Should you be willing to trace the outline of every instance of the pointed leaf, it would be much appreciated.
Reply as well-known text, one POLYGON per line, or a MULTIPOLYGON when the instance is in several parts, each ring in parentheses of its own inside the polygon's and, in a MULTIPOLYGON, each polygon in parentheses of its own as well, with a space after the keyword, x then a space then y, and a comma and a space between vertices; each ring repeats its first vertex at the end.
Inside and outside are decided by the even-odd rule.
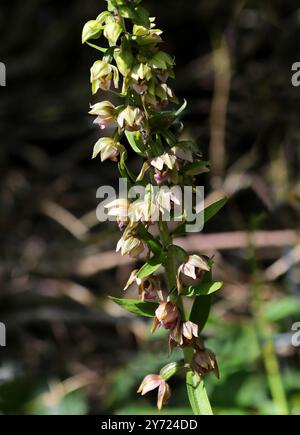
POLYGON ((159 303, 155 302, 144 302, 139 300, 127 299, 122 299, 111 297, 109 298, 116 303, 124 309, 133 314, 134 314, 146 317, 153 317, 155 316, 155 312, 159 305, 159 303))
POLYGON ((225 206, 228 201, 228 198, 225 197, 206 207, 204 211, 204 220, 205 224, 207 222, 213 217, 225 206))
POLYGON ((162 249, 163 249, 162 246, 156 238, 148 231, 147 230, 144 225, 141 225, 139 228, 139 233, 142 238, 147 244, 149 248, 153 253, 157 255, 161 255, 162 249))
POLYGON ((134 151, 138 154, 142 156, 144 155, 145 147, 142 139, 141 138, 141 134, 138 132, 134 132, 126 131, 126 137, 130 145, 134 151))
POLYGON ((217 291, 222 287, 223 283, 221 282, 206 282, 196 286, 192 286, 186 287, 181 289, 181 294, 187 296, 187 297, 204 296, 209 295, 217 291))
POLYGON ((195 415, 213 415, 212 409, 210 404, 204 384, 203 380, 200 379, 198 375, 194 374, 192 371, 188 371, 186 377, 186 382, 188 394, 192 409, 195 415))
POLYGON ((197 161, 199 162, 195 162, 186 164, 180 172, 185 175, 192 176, 200 175, 200 174, 204 173, 209 172, 209 166, 208 168, 209 162, 205 161, 197 161))
POLYGON ((208 319, 210 311, 211 305, 211 295, 207 295, 205 296, 197 296, 195 299, 191 312, 189 320, 197 324, 199 329, 199 333, 202 331, 208 319))
POLYGON ((151 275, 157 270, 160 268, 165 259, 166 255, 165 253, 163 254, 157 255, 153 257, 144 264, 139 271, 137 275, 138 278, 142 279, 146 278, 151 275))
MULTIPOLYGON (((224 198, 206 207, 204 211, 204 223, 206 223, 211 219, 224 207, 228 200, 227 198, 224 198)), ((171 233, 175 236, 178 236, 186 234, 186 222, 182 223, 183 224, 178 225, 176 229, 171 233)))

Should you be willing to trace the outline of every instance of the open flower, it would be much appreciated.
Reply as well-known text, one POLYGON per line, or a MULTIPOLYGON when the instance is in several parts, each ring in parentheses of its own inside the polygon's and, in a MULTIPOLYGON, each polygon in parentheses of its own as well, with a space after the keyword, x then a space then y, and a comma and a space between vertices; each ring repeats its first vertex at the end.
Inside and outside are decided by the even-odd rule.
POLYGON ((180 318, 180 314, 176 306, 176 305, 169 301, 167 302, 162 302, 159 306, 155 312, 155 317, 153 325, 150 333, 154 333, 158 326, 162 326, 166 329, 171 330, 175 328, 180 318))
POLYGON ((188 257, 188 261, 184 263, 179 267, 177 275, 177 280, 178 290, 180 291, 182 285, 194 285, 203 278, 205 272, 209 272, 211 269, 209 262, 209 257, 203 256, 193 255, 188 257))
POLYGON ((140 221, 144 223, 151 223, 158 220, 159 214, 159 209, 157 205, 153 200, 153 196, 149 193, 146 193, 142 199, 139 199, 130 204, 128 215, 129 218, 132 223, 138 222, 140 221))
POLYGON ((109 159, 116 162, 118 160, 117 158, 120 152, 121 144, 108 137, 104 137, 106 138, 100 138, 94 147, 92 159, 93 158, 97 157, 100 153, 101 160, 102 162, 108 159, 109 159))
POLYGON ((145 249, 145 245, 142 239, 139 238, 136 234, 136 229, 137 225, 128 225, 124 232, 122 237, 119 241, 117 245, 116 252, 121 251, 121 255, 123 256, 128 254, 129 255, 134 258, 137 258, 145 249))
POLYGON ((182 203, 182 194, 180 188, 178 189, 174 188, 170 189, 166 186, 162 186, 157 194, 155 198, 155 200, 159 207, 160 210, 164 215, 167 211, 169 214, 171 210, 174 206, 175 205, 180 206, 182 203))
POLYGON ((120 127, 125 129, 129 131, 137 131, 141 129, 143 122, 144 117, 143 113, 140 108, 129 106, 127 106, 119 115, 117 121, 120 127))
POLYGON ((166 405, 171 395, 171 391, 169 386, 165 380, 160 376, 155 374, 150 374, 152 375, 147 375, 142 382, 137 392, 142 394, 142 396, 155 389, 158 388, 158 391, 157 406, 160 411, 162 407, 165 403, 166 405))
POLYGON ((192 163, 194 159, 193 158, 193 154, 192 143, 189 141, 182 141, 177 144, 171 149, 174 154, 177 158, 178 159, 184 162, 188 162, 192 163))
POLYGON ((177 165, 176 157, 174 155, 167 153, 165 153, 160 156, 156 157, 155 158, 151 160, 151 164, 155 169, 155 173, 154 177, 158 184, 160 184, 166 180, 167 180, 170 171, 172 171, 177 165))
POLYGON ((138 269, 132 270, 132 272, 128 280, 124 290, 127 290, 133 283, 137 283, 139 294, 141 297, 142 301, 147 300, 154 300, 158 296, 161 301, 163 297, 158 277, 154 276, 147 277, 142 279, 138 277, 138 269))
POLYGON ((150 67, 145 64, 141 63, 135 66, 131 72, 132 83, 131 85, 132 87, 138 94, 143 95, 148 90, 148 86, 147 82, 151 79, 152 75, 152 72, 150 67))
POLYGON ((130 207, 130 202, 125 198, 118 198, 120 199, 116 199, 109 203, 105 205, 105 208, 108 209, 108 216, 113 216, 120 219, 122 218, 127 219, 128 215, 129 205, 130 207))
POLYGON ((97 103, 91 107, 89 114, 93 115, 97 115, 97 117, 94 122, 95 124, 99 125, 101 129, 103 129, 109 126, 115 122, 116 120, 116 109, 114 105, 108 101, 102 101, 104 102, 97 103))
POLYGON ((112 80, 114 76, 114 84, 116 88, 118 85, 118 72, 117 68, 105 62, 99 60, 95 62, 91 68, 91 72, 92 94, 96 94, 99 89, 105 90, 106 91, 110 89, 112 80))
POLYGON ((156 169, 160 171, 162 171, 164 168, 165 167, 171 170, 175 167, 176 161, 176 157, 167 153, 164 153, 164 154, 155 158, 151 160, 151 165, 156 169))
POLYGON ((196 351, 193 357, 191 365, 192 369, 197 373, 201 375, 202 374, 206 374, 210 372, 214 372, 214 373, 218 379, 220 375, 215 353, 208 349, 201 349, 196 351))
POLYGON ((132 235, 126 238, 126 240, 123 236, 119 241, 117 245, 116 252, 122 251, 121 252, 121 256, 129 255, 134 258, 136 258, 145 250, 145 246, 142 240, 132 235))
POLYGON ((185 321, 187 322, 178 322, 173 330, 171 331, 170 336, 170 341, 174 341, 177 344, 181 346, 188 343, 189 342, 194 338, 198 338, 198 325, 190 321, 185 321))

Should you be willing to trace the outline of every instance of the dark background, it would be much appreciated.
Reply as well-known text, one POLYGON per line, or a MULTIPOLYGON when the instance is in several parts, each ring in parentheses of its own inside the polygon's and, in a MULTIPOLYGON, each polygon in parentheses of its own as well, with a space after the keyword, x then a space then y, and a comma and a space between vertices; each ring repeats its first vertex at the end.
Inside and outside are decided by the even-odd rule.
MULTIPOLYGON (((7 66, 7 86, 0 88, 0 229, 0 320, 7 326, 7 347, 0 349, 0 413, 62 413, 154 412, 154 398, 138 399, 134 392, 144 374, 157 370, 168 357, 160 339, 149 339, 144 321, 126 315, 107 300, 107 294, 120 295, 131 267, 112 252, 119 235, 114 225, 100 224, 95 220, 96 190, 100 185, 116 185, 117 169, 111 162, 101 163, 91 159, 92 147, 100 135, 87 114, 92 99, 89 82, 89 68, 97 57, 97 52, 81 43, 81 27, 105 8, 105 1, 77 0, 59 2, 38 0, 14 1, 0 0, 0 60, 7 66)), ((216 277, 224 281, 224 288, 218 297, 207 331, 209 342, 219 357, 222 375, 220 383, 208 379, 208 385, 216 413, 280 413, 284 407, 280 385, 284 385, 290 412, 299 413, 300 401, 299 351, 291 346, 290 333, 293 322, 300 321, 299 296, 299 258, 293 261, 288 272, 265 281, 265 270, 277 259, 287 254, 298 239, 300 206, 299 161, 299 117, 300 89, 291 86, 291 65, 300 60, 300 7, 297 1, 279 1, 165 0, 144 2, 164 33, 164 50, 176 56, 176 80, 172 84, 178 97, 188 99, 188 107, 182 119, 185 124, 185 136, 196 140, 205 157, 211 159, 212 173, 201 180, 211 198, 227 194, 231 199, 223 211, 206 226, 204 232, 215 236, 209 243, 209 251, 216 254, 216 277), (234 240, 252 230, 289 232, 270 234, 257 249, 244 242, 237 250, 234 240), (270 342, 273 350, 269 356, 264 351, 264 344, 270 342), (272 371, 270 363, 279 363, 279 370, 272 371), (261 323, 261 312, 267 313, 261 323)), ((169 412, 188 412, 183 383, 178 377, 169 412)), ((132 166, 138 165, 132 156, 132 166)))

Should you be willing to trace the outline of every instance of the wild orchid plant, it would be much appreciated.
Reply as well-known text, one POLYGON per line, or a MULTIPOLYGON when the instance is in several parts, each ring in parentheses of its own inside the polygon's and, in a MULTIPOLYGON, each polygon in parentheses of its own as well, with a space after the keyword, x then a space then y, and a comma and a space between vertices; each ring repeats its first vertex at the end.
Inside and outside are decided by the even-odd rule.
MULTIPOLYGON (((204 386, 203 375, 213 371, 219 377, 218 365, 214 353, 206 348, 200 335, 207 321, 211 303, 211 294, 221 287, 221 283, 212 281, 212 260, 204 255, 191 255, 173 243, 173 237, 186 232, 186 211, 175 218, 175 208, 181 205, 182 199, 176 189, 191 186, 195 194, 195 177, 208 170, 208 162, 203 161, 194 143, 178 139, 183 127, 179 117, 186 103, 178 110, 166 110, 171 102, 173 108, 178 102, 172 90, 167 83, 169 78, 174 78, 174 59, 160 49, 162 31, 156 28, 155 21, 140 4, 142 0, 107 0, 108 8, 95 19, 86 23, 83 29, 82 41, 102 53, 102 59, 96 60, 91 69, 92 94, 96 94, 100 90, 109 91, 122 102, 117 107, 109 101, 101 101, 91 106, 90 114, 96 116, 94 123, 102 129, 109 127, 113 132, 111 137, 101 137, 94 147, 93 159, 100 155, 101 161, 109 160, 118 163, 120 176, 127 180, 128 186, 141 187, 145 192, 144 197, 131 202, 128 197, 116 199, 106 206, 108 215, 116 218, 123 235, 118 243, 117 252, 137 258, 146 250, 146 263, 140 268, 133 271, 124 289, 136 283, 140 299, 112 299, 131 313, 154 318, 152 333, 160 326, 169 332, 169 350, 178 347, 182 349, 184 360, 173 362, 162 368, 159 374, 150 374, 144 378, 138 390, 143 395, 158 387, 157 405, 159 409, 169 401, 171 391, 167 381, 180 370, 185 370, 188 395, 194 412, 198 414, 211 414, 212 410, 204 386), (141 160, 140 174, 134 174, 126 164, 127 150, 130 146, 141 160), (166 285, 162 284, 156 273, 162 266, 165 270, 166 285), (101 38, 109 44, 104 48, 89 42, 101 38), (179 225, 173 222, 181 220, 179 225)), ((205 222, 211 218, 227 201, 221 200, 202 210, 205 222)))

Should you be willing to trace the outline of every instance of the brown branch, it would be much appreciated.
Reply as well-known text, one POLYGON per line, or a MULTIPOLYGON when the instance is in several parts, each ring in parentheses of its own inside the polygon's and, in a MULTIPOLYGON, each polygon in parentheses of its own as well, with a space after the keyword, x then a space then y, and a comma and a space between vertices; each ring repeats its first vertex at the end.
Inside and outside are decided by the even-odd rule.
MULTIPOLYGON (((225 250, 244 249, 248 246, 249 241, 247 232, 226 232, 226 233, 190 235, 186 237, 177 239, 173 242, 189 252, 196 251, 196 252, 225 250)), ((79 276, 90 276, 103 271, 119 266, 128 265, 136 261, 129 257, 121 257, 120 254, 113 251, 99 254, 82 259, 77 262, 74 272, 79 276)), ((279 248, 297 243, 300 237, 300 232, 293 230, 283 230, 281 231, 258 231, 253 234, 253 242, 258 249, 263 248, 279 248)))

